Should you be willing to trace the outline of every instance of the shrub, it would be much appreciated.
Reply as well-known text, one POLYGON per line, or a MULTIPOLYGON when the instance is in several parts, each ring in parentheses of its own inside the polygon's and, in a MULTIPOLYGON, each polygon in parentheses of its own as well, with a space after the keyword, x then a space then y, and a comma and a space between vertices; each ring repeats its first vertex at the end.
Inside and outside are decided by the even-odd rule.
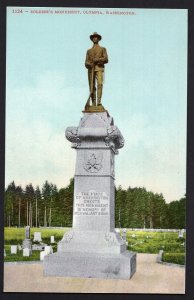
POLYGON ((183 265, 185 265, 185 253, 168 253, 164 252, 162 257, 162 261, 165 262, 178 264, 183 265))

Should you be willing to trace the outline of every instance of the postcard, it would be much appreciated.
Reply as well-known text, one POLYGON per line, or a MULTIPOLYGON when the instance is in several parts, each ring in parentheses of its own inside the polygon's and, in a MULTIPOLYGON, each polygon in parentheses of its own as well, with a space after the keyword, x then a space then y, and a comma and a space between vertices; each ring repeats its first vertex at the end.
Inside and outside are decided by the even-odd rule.
POLYGON ((187 90, 187 51, 188 9, 99 8, 81 7, 46 7, 8 6, 7 11, 6 48, 6 151, 4 218, 5 223, 4 260, 4 292, 91 293, 118 293, 185 294, 185 254, 186 156, 187 90))

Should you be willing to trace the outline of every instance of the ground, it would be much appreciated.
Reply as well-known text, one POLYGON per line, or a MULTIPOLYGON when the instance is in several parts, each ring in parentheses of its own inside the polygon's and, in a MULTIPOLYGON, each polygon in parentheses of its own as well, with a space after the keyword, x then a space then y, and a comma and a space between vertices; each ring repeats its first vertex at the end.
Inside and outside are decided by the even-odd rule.
POLYGON ((5 263, 4 272, 4 292, 39 292, 62 293, 153 293, 176 294, 185 294, 185 267, 169 266, 156 263, 157 254, 149 254, 137 253, 137 269, 135 275, 129 280, 100 279, 82 278, 45 277, 43 274, 43 266, 41 262, 5 263))

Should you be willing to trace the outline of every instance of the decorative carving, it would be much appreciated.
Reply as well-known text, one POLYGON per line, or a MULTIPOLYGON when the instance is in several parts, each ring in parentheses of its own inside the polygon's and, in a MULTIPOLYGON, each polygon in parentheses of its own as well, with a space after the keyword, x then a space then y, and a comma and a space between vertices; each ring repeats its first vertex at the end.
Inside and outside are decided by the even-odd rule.
POLYGON ((115 236, 109 233, 105 233, 105 239, 108 244, 109 248, 111 246, 117 245, 117 243, 115 239, 115 236))
POLYGON ((81 145, 81 141, 79 137, 78 136, 78 127, 68 127, 66 130, 66 137, 69 141, 73 143, 72 146, 72 148, 76 148, 81 145))
POLYGON ((66 233, 63 238, 62 241, 65 241, 63 242, 68 243, 72 240, 74 233, 75 232, 71 231, 67 233, 66 233))
POLYGON ((85 156, 84 159, 84 166, 83 166, 86 171, 92 173, 96 173, 102 168, 102 164, 101 161, 102 163, 103 154, 101 153, 100 152, 97 156, 95 153, 91 153, 91 154, 85 156))
POLYGON ((105 144, 111 148, 115 153, 116 154, 118 153, 117 149, 122 148, 124 145, 124 139, 121 133, 117 127, 115 126, 109 126, 107 129, 107 137, 105 139, 105 144))

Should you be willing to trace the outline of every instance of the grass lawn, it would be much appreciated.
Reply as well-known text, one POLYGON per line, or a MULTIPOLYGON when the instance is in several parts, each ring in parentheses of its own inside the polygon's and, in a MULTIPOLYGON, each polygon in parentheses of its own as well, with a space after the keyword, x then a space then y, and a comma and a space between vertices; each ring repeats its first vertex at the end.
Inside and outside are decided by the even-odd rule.
MULTIPOLYGON (((18 249, 17 254, 11 254, 11 245, 22 245, 25 235, 25 228, 10 228, 6 227, 5 229, 4 227, 4 246, 6 253, 6 257, 4 257, 4 261, 6 262, 19 261, 35 261, 40 260, 40 251, 36 251, 36 250, 32 251, 32 255, 29 257, 23 257, 23 251, 18 249)), ((34 234, 34 232, 41 232, 41 234, 42 242, 47 244, 50 245, 50 236, 54 235, 56 244, 52 244, 53 252, 57 251, 57 242, 59 242, 62 238, 65 232, 69 231, 71 229, 69 228, 37 228, 31 228, 30 231, 30 237, 33 242, 34 234)))
MULTIPOLYGON (((163 256, 166 261, 179 262, 184 255, 185 251, 185 233, 183 238, 178 238, 178 232, 154 232, 132 231, 127 230, 126 237, 128 244, 127 249, 139 253, 158 253, 160 249, 165 251, 163 256)), ((10 251, 10 245, 21 245, 25 235, 25 228, 4 228, 4 241, 6 253, 5 261, 23 261, 40 260, 40 251, 33 251, 32 256, 28 257, 22 257, 22 251, 18 251, 17 255, 11 254, 10 251)), ((34 236, 34 232, 41 232, 42 242, 50 245, 50 236, 54 235, 56 244, 52 245, 54 253, 57 249, 57 244, 62 238, 65 232, 69 231, 72 228, 31 228, 30 233, 32 242, 34 236)))
POLYGON ((127 231, 127 236, 126 236, 128 243, 128 250, 133 251, 140 253, 158 253, 160 249, 165 251, 163 252, 167 252, 184 253, 185 251, 185 233, 183 238, 178 238, 178 233, 174 232, 152 232, 132 231, 127 231))

